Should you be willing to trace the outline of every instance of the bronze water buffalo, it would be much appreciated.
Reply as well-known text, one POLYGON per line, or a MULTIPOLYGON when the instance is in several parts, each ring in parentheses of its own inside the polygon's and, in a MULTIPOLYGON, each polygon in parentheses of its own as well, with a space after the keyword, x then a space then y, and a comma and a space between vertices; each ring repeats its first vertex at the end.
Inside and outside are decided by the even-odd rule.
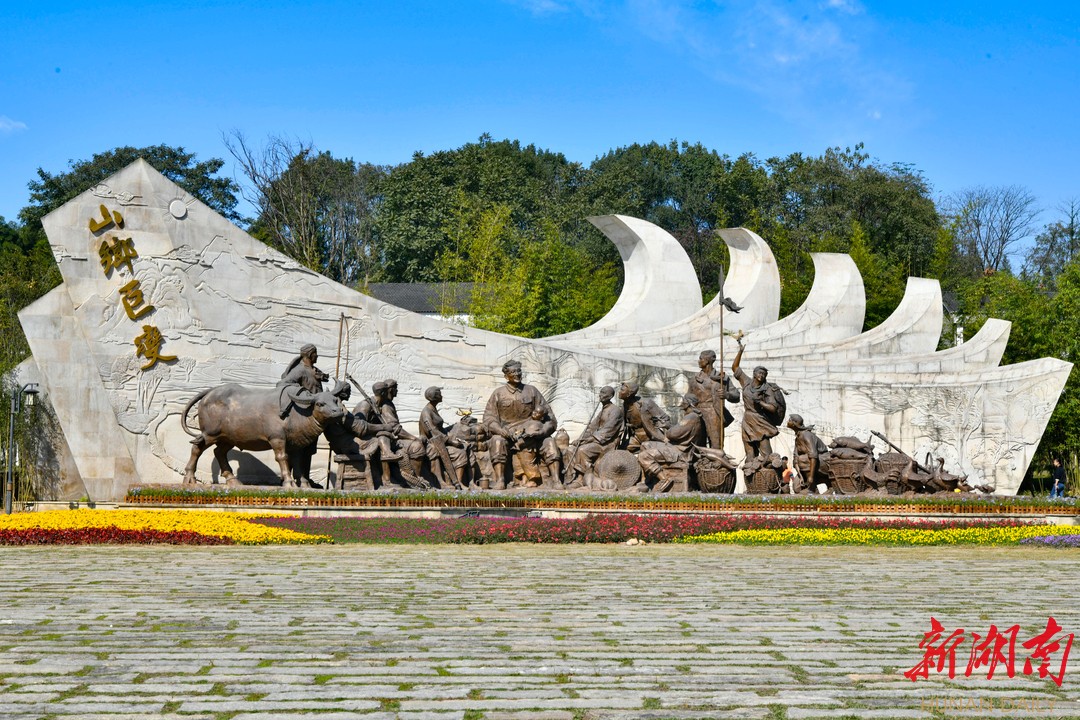
POLYGON ((326 391, 310 396, 310 403, 294 404, 283 419, 279 406, 280 389, 254 389, 235 384, 226 384, 199 393, 186 406, 180 418, 183 430, 194 437, 191 456, 185 469, 183 485, 196 484, 195 471, 199 457, 209 446, 214 446, 214 455, 221 469, 221 476, 231 485, 237 483, 227 457, 228 451, 234 447, 243 450, 272 450, 279 465, 284 486, 295 486, 290 465, 290 455, 313 444, 329 423, 341 422, 345 412, 341 400, 331 392, 326 391), (192 407, 198 403, 199 433, 188 426, 188 416, 192 407))

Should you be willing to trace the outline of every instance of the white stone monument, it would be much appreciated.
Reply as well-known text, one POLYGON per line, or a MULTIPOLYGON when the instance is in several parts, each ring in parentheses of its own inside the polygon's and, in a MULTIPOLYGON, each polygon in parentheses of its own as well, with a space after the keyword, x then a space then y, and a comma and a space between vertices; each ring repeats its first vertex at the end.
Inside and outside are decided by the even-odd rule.
MULTIPOLYGON (((590 418, 599 386, 633 380, 672 412, 703 349, 720 349, 719 314, 726 312, 724 330, 745 332, 744 368, 767 364, 771 379, 789 392, 788 409, 816 425, 822 437, 880 432, 917 457, 928 451, 946 458, 946 469, 1015 494, 1072 367, 1050 358, 999 368, 1009 323, 991 320, 971 343, 935 352, 942 323, 938 282, 912 277, 902 304, 881 326, 861 334, 865 302, 862 281, 848 256, 817 254, 814 286, 802 308, 779 319, 779 277, 769 248, 755 233, 739 228, 720 232, 733 257, 725 294, 746 308, 733 315, 716 299, 703 308, 693 270, 674 237, 646 221, 614 215, 591 220, 617 244, 626 266, 625 288, 609 315, 591 327, 552 338, 531 340, 488 332, 410 313, 356 292, 307 269, 250 237, 141 161, 137 162, 48 215, 43 221, 64 283, 20 313, 38 375, 61 423, 72 462, 91 500, 121 499, 131 483, 180 483, 191 448, 178 418, 186 403, 202 389, 228 382, 272 388, 303 343, 317 345, 321 368, 340 380, 347 371, 367 386, 390 377, 400 382, 399 411, 405 424, 415 426, 428 385, 442 386, 445 408, 482 410, 491 391, 502 382, 501 365, 511 357, 522 362, 526 381, 545 393, 559 421, 574 436, 590 418)), ((240 480, 274 479, 278 470, 271 453, 235 453, 240 480)), ((741 453, 737 421, 729 427, 725 445, 731 454, 741 453)), ((216 479, 217 469, 207 453, 197 475, 203 482, 216 479)), ((792 433, 783 429, 773 448, 790 456, 792 433)), ((328 454, 320 452, 312 465, 325 478, 328 454)), ((727 363, 734 355, 734 342, 724 337, 727 363)))

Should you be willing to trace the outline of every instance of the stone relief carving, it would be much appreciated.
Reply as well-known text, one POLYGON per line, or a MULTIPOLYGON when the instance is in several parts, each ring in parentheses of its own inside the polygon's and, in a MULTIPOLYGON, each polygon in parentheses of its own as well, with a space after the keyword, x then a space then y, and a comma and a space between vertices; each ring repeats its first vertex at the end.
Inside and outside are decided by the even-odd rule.
POLYGON ((90 191, 95 197, 114 200, 121 205, 126 206, 140 204, 134 201, 137 199, 142 197, 123 190, 118 191, 104 183, 99 183, 90 191))
MULTIPOLYGON (((659 343, 629 343, 630 353, 609 342, 625 332, 581 333, 582 343, 515 339, 423 317, 361 296, 300 266, 208 213, 188 214, 189 196, 140 161, 73 202, 72 210, 50 216, 45 227, 90 351, 84 362, 90 377, 99 378, 121 427, 134 439, 140 470, 156 477, 176 477, 175 455, 187 441, 172 428, 185 393, 226 381, 266 386, 301 341, 314 341, 328 359, 336 354, 341 313, 349 317, 340 359, 364 383, 391 377, 400 381, 402 423, 416 423, 425 387, 441 386, 448 407, 468 407, 478 413, 499 377, 495 369, 511 357, 521 360, 529 380, 551 403, 561 424, 586 425, 598 388, 631 380, 671 413, 687 390, 686 368, 659 343), (93 217, 104 199, 125 206, 124 217, 153 239, 160 252, 142 254, 137 274, 150 301, 168 321, 161 328, 179 362, 142 371, 134 356, 130 324, 114 300, 115 287, 104 288, 99 265, 88 261, 85 226, 64 225, 73 217, 93 217), (633 347, 656 346, 652 360, 633 355, 633 347), (177 198, 186 206, 182 219, 169 209, 177 198), (159 198, 161 207, 148 207, 143 198, 159 198)), ((890 319, 895 337, 873 332, 814 345, 817 332, 803 332, 805 345, 787 347, 777 337, 776 381, 791 392, 787 403, 826 439, 851 433, 867 441, 869 429, 882 430, 908 452, 931 451, 952 467, 994 478, 1000 492, 1015 492, 1071 366, 1051 359, 1033 368, 998 368, 980 361, 965 374, 906 373, 903 339, 914 332, 922 343, 927 332, 921 327, 938 291, 929 280, 912 284, 924 301, 890 319), (861 348, 887 348, 889 371, 875 377, 873 355, 861 348), (814 358, 842 358, 825 365, 814 358), (860 369, 853 375, 844 357, 860 369), (832 346, 848 349, 830 356, 832 346)), ((27 336, 39 365, 58 361, 61 350, 40 326, 27 336)), ((689 349, 695 339, 664 327, 665 341, 689 349)), ((811 306, 791 331, 798 333, 824 316, 811 306)), ((914 368, 933 367, 933 358, 923 352, 914 368)), ((791 446, 784 430, 776 443, 791 446)), ((738 422, 742 408, 731 408, 738 422)))

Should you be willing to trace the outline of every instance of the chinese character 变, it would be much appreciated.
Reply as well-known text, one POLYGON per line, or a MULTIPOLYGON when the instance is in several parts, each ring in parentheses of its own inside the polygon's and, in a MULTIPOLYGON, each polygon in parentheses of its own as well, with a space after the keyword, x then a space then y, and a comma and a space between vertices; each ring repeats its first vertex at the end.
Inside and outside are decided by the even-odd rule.
POLYGON ((1065 670, 1068 657, 1074 637, 1073 633, 1067 636, 1067 642, 1063 651, 1060 665, 1056 676, 1049 672, 1050 656, 1059 650, 1061 646, 1061 642, 1053 637, 1062 630, 1053 617, 1049 617, 1044 632, 1023 643, 1023 647, 1036 649, 1025 663, 1024 674, 1029 676, 1033 671, 1032 660, 1041 660, 1042 664, 1038 668, 1039 677, 1044 678, 1048 676, 1060 687, 1065 670))
POLYGON ((122 304, 129 319, 136 320, 141 317, 152 311, 154 307, 148 304, 144 305, 144 298, 138 280, 132 280, 120 289, 122 297, 122 304))
POLYGON ((164 340, 158 328, 150 325, 143 325, 143 333, 134 340, 137 350, 137 355, 147 359, 148 363, 140 368, 144 371, 150 369, 160 361, 167 362, 177 360, 176 356, 160 355, 161 346, 164 340))
POLYGON ((944 628, 935 618, 931 617, 931 630, 924 634, 924 639, 919 643, 919 648, 924 650, 924 656, 922 660, 909 670, 905 671, 904 675, 914 682, 919 678, 928 678, 930 668, 934 666, 935 672, 941 673, 947 659, 949 667, 948 674, 951 679, 955 676, 955 656, 957 646, 964 641, 964 629, 957 629, 939 644, 934 644, 939 641, 944 628))
POLYGON ((101 265, 106 276, 110 275, 114 268, 125 267, 133 274, 131 260, 138 257, 131 237, 124 239, 112 235, 112 244, 107 240, 102 241, 99 248, 99 254, 101 265))
POLYGON ((980 643, 980 635, 974 631, 971 635, 973 645, 965 675, 971 677, 972 671, 983 666, 988 666, 987 679, 993 679, 994 673, 998 663, 1004 664, 1009 678, 1016 676, 1014 666, 1016 637, 1020 629, 1020 625, 1014 625, 1002 633, 992 623, 985 639, 980 643), (1007 645, 1008 651, 1007 655, 1002 651, 1007 645))
POLYGON ((91 232, 96 233, 100 232, 110 227, 115 224, 118 228, 122 228, 124 223, 123 217, 120 213, 115 211, 110 214, 108 208, 103 204, 99 206, 102 216, 101 220, 90 219, 88 224, 91 232))

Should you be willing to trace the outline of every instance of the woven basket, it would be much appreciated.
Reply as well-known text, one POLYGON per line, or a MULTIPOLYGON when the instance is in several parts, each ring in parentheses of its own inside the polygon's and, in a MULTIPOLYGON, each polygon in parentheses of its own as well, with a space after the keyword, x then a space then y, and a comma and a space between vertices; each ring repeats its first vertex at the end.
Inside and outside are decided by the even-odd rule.
POLYGON ((704 459, 699 459, 694 465, 699 488, 704 493, 714 493, 729 494, 734 491, 736 479, 734 472, 720 464, 704 459))
POLYGON ((900 495, 907 489, 901 478, 904 470, 911 460, 908 456, 895 452, 881 455, 877 461, 877 472, 884 477, 884 486, 889 495, 900 495))
POLYGON ((865 459, 843 459, 834 457, 829 461, 827 471, 832 481, 833 488, 840 494, 849 495, 857 494, 866 489, 866 484, 862 474, 866 463, 865 459))
POLYGON ((752 475, 746 477, 747 494, 775 494, 781 491, 781 479, 779 474, 771 468, 767 467, 763 467, 752 475))

